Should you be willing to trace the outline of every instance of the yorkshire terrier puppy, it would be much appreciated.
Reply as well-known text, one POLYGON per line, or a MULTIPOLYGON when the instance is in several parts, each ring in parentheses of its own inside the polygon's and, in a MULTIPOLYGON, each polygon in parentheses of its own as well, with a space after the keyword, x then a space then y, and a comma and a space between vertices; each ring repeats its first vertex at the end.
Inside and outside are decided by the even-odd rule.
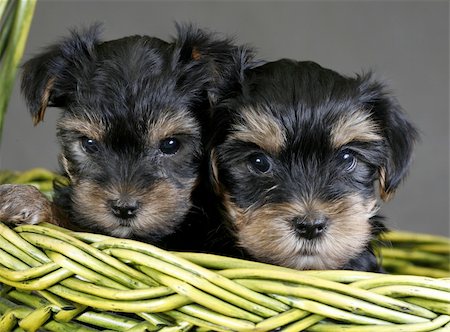
POLYGON ((82 32, 72 32, 71 36, 28 61, 23 67, 22 90, 35 124, 40 123, 48 106, 61 107, 63 111, 57 123, 57 137, 61 147, 60 162, 64 175, 70 180, 68 186, 56 186, 53 204, 49 202, 33 188, 21 189, 21 195, 14 195, 16 187, 11 185, 0 188, 0 219, 16 223, 33 223, 45 220, 74 229, 102 233, 118 237, 132 238, 173 248, 167 238, 185 227, 196 230, 177 238, 175 247, 183 246, 178 240, 200 237, 202 225, 193 226, 200 217, 190 217, 198 205, 195 192, 200 177, 203 160, 203 130, 210 117, 210 106, 228 83, 228 77, 234 69, 233 60, 239 52, 245 53, 246 49, 237 47, 228 40, 189 26, 178 27, 178 35, 172 43, 146 36, 133 36, 105 42, 99 41, 98 26, 82 32))
POLYGON ((416 130, 403 113, 396 99, 387 90, 384 84, 374 79, 371 74, 346 77, 312 62, 300 62, 284 59, 242 71, 241 86, 218 105, 214 112, 214 133, 210 149, 214 189, 218 198, 220 213, 244 257, 297 269, 344 269, 380 271, 371 246, 371 239, 385 229, 379 215, 378 193, 385 202, 390 198, 406 174, 410 165, 413 146, 417 137, 416 130))

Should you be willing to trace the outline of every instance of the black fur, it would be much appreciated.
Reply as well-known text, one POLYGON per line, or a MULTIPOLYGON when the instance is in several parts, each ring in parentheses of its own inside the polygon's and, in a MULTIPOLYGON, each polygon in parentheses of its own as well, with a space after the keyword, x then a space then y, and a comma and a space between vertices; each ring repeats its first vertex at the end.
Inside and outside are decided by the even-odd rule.
MULTIPOLYGON (((269 229, 263 225, 252 228, 254 234, 243 236, 241 228, 233 214, 242 212, 252 216, 257 216, 258 211, 269 206, 274 206, 272 213, 276 214, 276 207, 286 203, 318 201, 328 206, 336 205, 356 195, 364 201, 376 200, 377 181, 380 181, 381 195, 385 198, 393 193, 407 173, 417 132, 401 110, 397 101, 387 90, 384 84, 374 79, 370 73, 353 77, 346 77, 312 62, 299 62, 285 59, 267 63, 256 68, 244 69, 241 73, 240 86, 214 109, 214 133, 209 149, 215 156, 216 171, 211 169, 219 213, 214 217, 223 219, 228 233, 222 234, 224 240, 217 240, 218 250, 230 254, 293 267, 302 266, 286 262, 289 258, 270 250, 272 241, 280 241, 279 247, 284 246, 283 237, 287 241, 292 231, 276 235, 279 225, 269 229), (253 142, 230 138, 236 131, 236 125, 242 122, 244 112, 251 113, 255 108, 280 125, 287 138, 278 154, 267 151, 253 142), (378 128, 374 130, 382 139, 372 141, 354 140, 337 149, 330 140, 332 129, 340 119, 348 114, 353 117, 361 113, 378 128), (250 160, 262 154, 272 168, 266 173, 258 172, 250 160), (346 164, 347 160, 342 158, 354 158, 356 166, 346 164), (230 204, 236 209, 230 213, 230 204), (262 244, 267 237, 267 245, 262 244)), ((371 271, 381 271, 371 246, 371 239, 385 230, 379 216, 374 215, 361 221, 361 226, 372 229, 368 238, 360 238, 365 243, 354 243, 361 249, 348 255, 340 265, 331 267, 371 271)), ((297 251, 299 256, 309 252, 315 246, 302 239, 302 249, 297 251)), ((324 214, 329 227, 333 218, 317 208, 313 212, 319 215, 324 214)), ((337 231, 328 241, 339 240, 337 231)), ((257 222, 250 217, 244 220, 248 224, 257 222)), ((316 268, 314 264, 305 263, 304 268, 316 268)), ((291 253, 288 261, 299 260, 291 253)), ((321 252, 320 256, 328 256, 327 252, 321 252)), ((338 230, 340 225, 330 225, 338 230)))

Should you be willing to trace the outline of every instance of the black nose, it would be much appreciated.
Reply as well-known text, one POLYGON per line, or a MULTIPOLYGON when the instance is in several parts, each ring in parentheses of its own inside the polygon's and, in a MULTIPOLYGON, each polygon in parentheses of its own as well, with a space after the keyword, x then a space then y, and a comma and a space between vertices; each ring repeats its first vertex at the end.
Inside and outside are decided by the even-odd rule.
POLYGON ((307 239, 313 239, 318 237, 322 235, 325 231, 327 227, 328 221, 327 217, 320 216, 315 218, 305 217, 297 217, 293 220, 296 232, 300 236, 307 239))
POLYGON ((137 201, 133 200, 115 200, 110 202, 111 206, 112 213, 118 218, 125 219, 129 219, 135 217, 138 209, 138 205, 137 201))

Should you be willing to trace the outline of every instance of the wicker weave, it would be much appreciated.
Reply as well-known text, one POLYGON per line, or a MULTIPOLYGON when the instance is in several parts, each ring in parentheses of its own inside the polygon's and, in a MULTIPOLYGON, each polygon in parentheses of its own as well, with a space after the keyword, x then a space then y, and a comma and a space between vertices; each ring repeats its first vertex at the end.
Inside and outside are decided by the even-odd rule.
MULTIPOLYGON (((153 331, 208 331, 268 331, 276 329, 283 331, 433 331, 450 331, 450 277, 449 266, 450 240, 444 237, 398 232, 388 233, 383 240, 391 244, 383 250, 385 268, 400 275, 347 271, 297 271, 265 264, 205 254, 185 253, 171 253, 145 243, 93 234, 73 232, 47 224, 20 226, 13 230, 0 223, 0 281, 2 285, 0 303, 0 331, 153 331)), ((25 182, 40 182, 35 178, 27 177, 25 182)), ((16 182, 11 174, 6 182, 16 182)))

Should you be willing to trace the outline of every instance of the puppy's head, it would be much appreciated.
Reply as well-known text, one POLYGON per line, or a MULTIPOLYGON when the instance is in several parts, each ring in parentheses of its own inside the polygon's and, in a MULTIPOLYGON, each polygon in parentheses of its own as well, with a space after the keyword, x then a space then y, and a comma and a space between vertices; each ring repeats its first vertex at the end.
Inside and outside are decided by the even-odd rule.
POLYGON ((384 86, 369 75, 345 77, 314 63, 280 60, 244 72, 240 93, 222 103, 215 111, 217 133, 212 144, 212 171, 216 190, 221 199, 230 225, 241 247, 258 260, 300 269, 333 269, 343 267, 366 249, 374 231, 373 221, 378 209, 377 198, 389 199, 407 172, 416 135, 416 131, 402 113, 396 100, 386 90, 384 86))
POLYGON ((64 109, 57 125, 57 134, 61 147, 60 162, 71 183, 69 189, 70 213, 73 221, 83 228, 122 237, 138 237, 153 241, 173 232, 191 207, 191 195, 199 175, 199 166, 202 155, 202 128, 215 87, 220 86, 226 74, 225 64, 221 67, 215 58, 226 57, 236 48, 228 41, 216 39, 212 35, 188 26, 178 27, 178 38, 170 43, 148 36, 133 36, 102 43, 98 37, 98 28, 94 27, 82 32, 73 32, 71 36, 26 63, 23 72, 22 89, 35 123, 42 121, 47 106, 55 106, 64 109))

